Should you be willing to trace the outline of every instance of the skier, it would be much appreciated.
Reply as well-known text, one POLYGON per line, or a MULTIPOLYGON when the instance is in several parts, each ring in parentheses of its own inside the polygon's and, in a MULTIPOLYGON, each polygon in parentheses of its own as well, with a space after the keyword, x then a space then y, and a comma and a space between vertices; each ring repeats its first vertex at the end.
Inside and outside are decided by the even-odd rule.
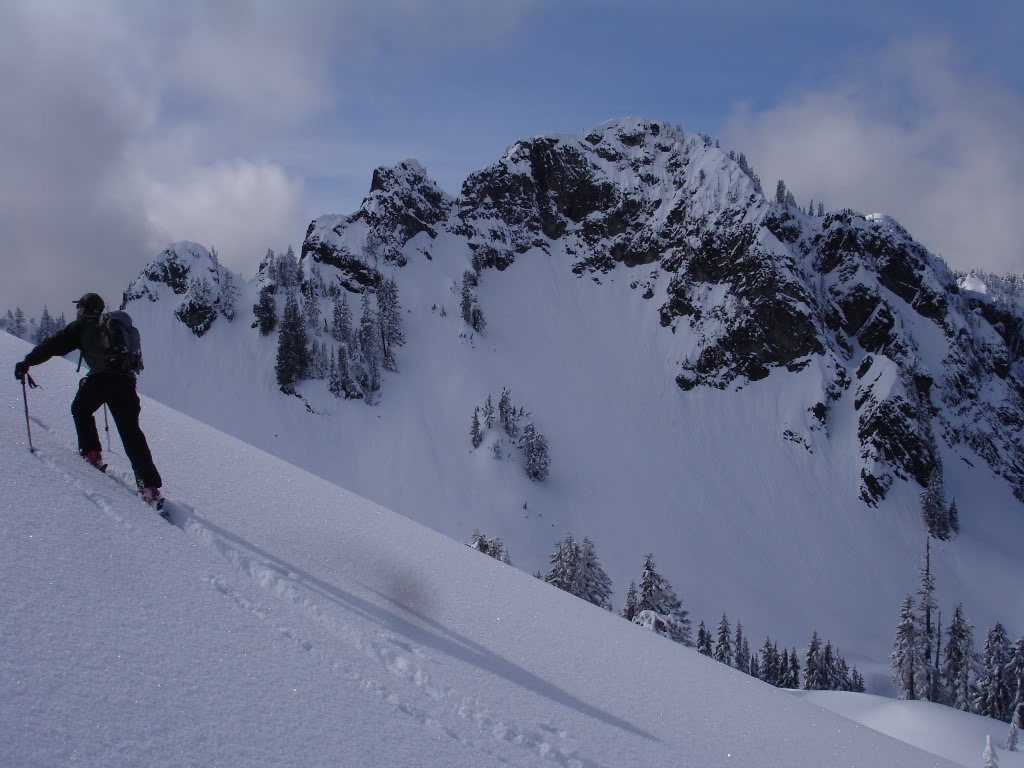
POLYGON ((162 480, 154 464, 146 438, 139 425, 141 406, 136 389, 136 379, 134 373, 117 369, 104 346, 100 326, 100 319, 105 307, 103 299, 95 293, 87 293, 75 302, 77 309, 77 318, 59 332, 34 348, 15 367, 15 378, 22 382, 31 366, 43 363, 55 356, 62 356, 79 349, 90 371, 80 382, 71 409, 78 437, 79 453, 93 466, 104 471, 105 466, 102 462, 101 445, 93 414, 104 404, 108 406, 135 474, 140 497, 151 505, 159 506, 162 480))

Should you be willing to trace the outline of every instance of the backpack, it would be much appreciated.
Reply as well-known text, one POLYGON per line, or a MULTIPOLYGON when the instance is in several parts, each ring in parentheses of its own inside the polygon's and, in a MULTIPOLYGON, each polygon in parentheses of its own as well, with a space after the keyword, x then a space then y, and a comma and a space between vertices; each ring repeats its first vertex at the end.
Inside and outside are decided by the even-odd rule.
POLYGON ((137 374, 144 369, 142 355, 140 334, 133 324, 130 316, 125 311, 112 311, 101 316, 99 326, 101 343, 106 356, 106 370, 116 372, 137 374))

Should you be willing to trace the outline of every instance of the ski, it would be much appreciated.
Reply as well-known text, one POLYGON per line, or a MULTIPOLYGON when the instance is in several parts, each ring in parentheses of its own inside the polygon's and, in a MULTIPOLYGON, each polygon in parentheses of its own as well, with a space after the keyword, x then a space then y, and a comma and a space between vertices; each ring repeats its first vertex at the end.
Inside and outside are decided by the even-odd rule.
MULTIPOLYGON (((165 508, 165 497, 161 495, 152 501, 145 499, 140 492, 139 497, 144 503, 156 510, 161 517, 168 522, 172 522, 169 508, 165 508)), ((89 464, 115 482, 130 490, 128 485, 119 478, 114 475, 107 472, 109 464, 89 464)))

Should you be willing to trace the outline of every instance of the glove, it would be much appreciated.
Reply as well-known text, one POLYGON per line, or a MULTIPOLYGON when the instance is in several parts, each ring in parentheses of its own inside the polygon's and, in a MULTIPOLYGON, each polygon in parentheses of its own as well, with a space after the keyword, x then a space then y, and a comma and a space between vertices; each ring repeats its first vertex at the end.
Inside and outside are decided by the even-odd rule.
POLYGON ((19 362, 15 365, 14 373, 15 377, 18 381, 22 381, 27 374, 30 366, 23 360, 19 362))

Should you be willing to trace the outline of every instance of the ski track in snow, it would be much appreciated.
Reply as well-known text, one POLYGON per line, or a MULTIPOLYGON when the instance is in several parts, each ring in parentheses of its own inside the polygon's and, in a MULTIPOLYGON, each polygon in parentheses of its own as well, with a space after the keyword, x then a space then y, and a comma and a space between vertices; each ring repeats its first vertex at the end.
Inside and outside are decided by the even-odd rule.
MULTIPOLYGON (((232 580, 222 574, 204 574, 200 580, 322 663, 403 714, 463 746, 502 760, 502 755, 494 751, 490 738, 522 748, 529 754, 568 768, 606 768, 602 763, 578 755, 578 744, 564 729, 543 722, 527 727, 492 711, 487 705, 442 682, 426 668, 435 662, 425 649, 382 633, 368 634, 348 627, 344 615, 354 609, 332 593, 332 587, 295 568, 207 521, 192 506, 167 498, 171 524, 215 552, 239 574, 266 593, 297 608, 314 623, 370 659, 399 681, 411 685, 428 699, 421 707, 382 681, 365 678, 358 670, 332 655, 329 648, 320 648, 300 631, 273 620, 273 611, 230 584, 232 580), (459 729, 459 724, 468 724, 475 727, 459 729)), ((83 462, 80 471, 59 456, 64 450, 78 461, 77 451, 66 445, 61 445, 48 425, 33 416, 31 421, 47 432, 54 445, 34 449, 34 454, 61 479, 78 491, 105 516, 130 532, 138 528, 119 510, 112 496, 93 489, 93 469, 83 462)), ((135 496, 132 474, 109 466, 103 477, 121 486, 121 491, 135 496)), ((140 499, 145 512, 153 511, 140 499)))

